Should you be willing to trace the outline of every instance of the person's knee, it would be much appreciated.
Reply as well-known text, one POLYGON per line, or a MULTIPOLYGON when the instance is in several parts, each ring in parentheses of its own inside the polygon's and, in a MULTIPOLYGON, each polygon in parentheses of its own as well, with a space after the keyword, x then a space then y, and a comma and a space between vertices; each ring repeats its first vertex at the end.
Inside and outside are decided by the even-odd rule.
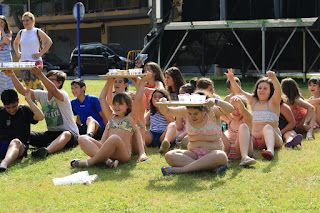
POLYGON ((92 123, 96 123, 96 120, 91 116, 89 116, 86 121, 86 124, 87 126, 92 123))
POLYGON ((176 155, 176 150, 170 150, 172 151, 168 151, 165 155, 165 159, 167 163, 168 162, 170 165, 169 161, 170 163, 174 158, 175 153, 176 155))
POLYGON ((10 142, 9 147, 12 146, 18 147, 23 145, 22 142, 18 139, 14 139, 10 142))
POLYGON ((88 140, 88 136, 86 135, 80 135, 78 138, 78 144, 81 145, 84 143, 86 143, 84 142, 88 140))
POLYGON ((242 132, 247 131, 249 132, 249 128, 247 124, 246 123, 242 123, 239 127, 239 131, 244 131, 242 132))
POLYGON ((115 134, 112 135, 108 138, 106 142, 109 143, 117 144, 118 143, 122 141, 122 139, 117 135, 113 135, 115 134))
POLYGON ((273 132, 273 128, 270 124, 266 124, 263 128, 263 132, 272 130, 273 132))
POLYGON ((69 131, 64 131, 62 134, 64 138, 65 138, 69 141, 70 140, 72 135, 71 134, 69 131))
POLYGON ((223 164, 223 165, 227 165, 228 159, 227 154, 226 156, 226 152, 219 150, 217 150, 216 156, 216 160, 223 164))

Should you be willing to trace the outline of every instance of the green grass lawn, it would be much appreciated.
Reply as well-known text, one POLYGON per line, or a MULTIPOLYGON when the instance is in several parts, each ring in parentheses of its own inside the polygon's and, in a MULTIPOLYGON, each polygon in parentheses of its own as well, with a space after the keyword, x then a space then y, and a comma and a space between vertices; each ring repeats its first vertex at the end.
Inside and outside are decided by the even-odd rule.
MULTIPOLYGON (((133 156, 132 162, 120 165, 115 169, 109 169, 102 166, 78 169, 70 168, 70 161, 74 158, 86 159, 86 156, 79 147, 61 152, 50 156, 44 160, 35 160, 29 156, 11 165, 6 173, 0 174, 1 197, 0 202, 0 212, 216 212, 220 211, 225 212, 320 212, 320 154, 320 130, 315 130, 316 141, 303 141, 302 146, 294 149, 283 148, 276 151, 274 161, 267 161, 261 158, 261 151, 255 151, 256 164, 250 168, 243 168, 238 166, 239 160, 231 160, 230 167, 224 173, 217 175, 212 172, 201 172, 163 177, 160 168, 167 165, 163 156, 159 155, 156 149, 147 148, 146 151, 151 160, 146 162, 136 163, 137 156, 133 156), (67 176, 76 172, 86 170, 91 174, 98 174, 100 180, 90 185, 78 184, 74 185, 54 186, 52 180, 54 178, 67 176)), ((106 80, 87 80, 87 93, 98 96, 106 80)), ((214 81, 217 94, 223 97, 228 94, 225 85, 225 77, 214 81)), ((256 79, 244 79, 241 84, 246 91, 251 91, 256 79)), ((302 85, 302 80, 298 79, 303 94, 306 99, 310 96, 306 85, 302 85)), ((42 131, 46 129, 45 122, 41 121, 38 125, 31 127, 35 131, 42 131)), ((70 99, 74 98, 70 90, 70 81, 65 81, 64 89, 70 94, 70 99)), ((20 96, 21 102, 25 103, 24 98, 20 96)))

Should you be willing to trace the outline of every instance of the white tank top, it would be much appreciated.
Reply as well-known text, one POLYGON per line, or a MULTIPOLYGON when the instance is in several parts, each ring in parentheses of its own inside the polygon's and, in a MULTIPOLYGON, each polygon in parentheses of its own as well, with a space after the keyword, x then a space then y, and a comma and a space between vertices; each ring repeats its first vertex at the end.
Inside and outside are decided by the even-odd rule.
POLYGON ((41 56, 40 58, 36 60, 32 58, 32 54, 34 54, 39 53, 40 43, 38 38, 37 33, 38 28, 34 28, 30 30, 23 29, 21 35, 20 41, 21 57, 19 61, 42 61, 42 60, 41 56))

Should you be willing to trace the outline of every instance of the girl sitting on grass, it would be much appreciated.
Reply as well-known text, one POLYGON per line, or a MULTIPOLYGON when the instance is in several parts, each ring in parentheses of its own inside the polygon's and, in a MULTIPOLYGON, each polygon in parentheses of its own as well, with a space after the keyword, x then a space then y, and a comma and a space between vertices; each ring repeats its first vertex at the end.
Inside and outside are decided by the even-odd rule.
POLYGON ((267 72, 268 77, 261 78, 257 81, 252 94, 246 92, 241 89, 234 79, 234 75, 232 69, 228 69, 228 73, 225 73, 231 84, 232 90, 237 94, 244 95, 248 100, 252 110, 253 120, 252 137, 254 138, 253 142, 254 148, 262 149, 262 156, 268 160, 273 159, 274 155, 274 148, 281 148, 283 143, 281 134, 280 130, 278 126, 280 110, 281 93, 281 89, 280 84, 274 72, 270 71, 267 72))
POLYGON ((229 145, 230 149, 226 150, 229 158, 241 158, 240 166, 248 166, 256 163, 256 160, 248 156, 253 156, 254 152, 253 151, 253 144, 251 135, 252 125, 252 115, 249 111, 247 107, 247 99, 243 96, 237 95, 230 98, 230 102, 235 110, 231 114, 231 119, 228 125, 228 131, 225 132, 229 145))
POLYGON ((319 128, 320 122, 320 77, 313 77, 309 79, 308 84, 308 88, 309 92, 313 95, 309 98, 308 102, 313 105, 315 109, 316 119, 316 126, 315 124, 314 128, 319 128))
MULTIPOLYGON (((186 130, 188 134, 189 141, 188 146, 188 150, 173 150, 168 152, 165 156, 165 158, 170 167, 162 167, 161 170, 164 176, 177 173, 184 173, 203 170, 210 170, 214 169, 218 172, 225 170, 227 165, 228 159, 226 155, 221 137, 221 131, 220 116, 223 114, 221 110, 225 113, 231 113, 234 109, 230 103, 211 98, 206 100, 206 104, 202 106, 194 106, 170 107, 161 105, 160 112, 167 116, 186 117, 186 130)), ((167 99, 162 99, 164 103, 167 99)))
POLYGON ((150 129, 145 131, 145 143, 150 147, 160 147, 159 152, 161 153, 165 153, 169 150, 170 146, 175 144, 176 131, 176 127, 174 121, 174 117, 170 116, 166 116, 159 112, 159 106, 155 103, 164 97, 168 99, 169 95, 166 90, 156 89, 153 93, 150 100, 150 111, 148 111, 145 117, 147 124, 150 120, 150 129))
POLYGON ((306 139, 309 140, 313 140, 313 129, 315 122, 315 110, 313 106, 308 102, 304 100, 300 93, 298 84, 291 78, 286 78, 282 80, 281 85, 282 91, 286 97, 286 102, 290 107, 295 119, 296 123, 296 127, 298 132, 307 132, 306 135, 306 139))
MULTIPOLYGON (((70 162, 72 167, 79 167, 92 166, 98 163, 104 163, 106 162, 109 167, 116 167, 117 162, 119 161, 123 163, 127 162, 131 159, 132 149, 131 141, 133 134, 138 128, 136 124, 137 123, 139 103, 142 101, 138 99, 134 100, 138 103, 133 104, 130 96, 124 93, 119 93, 114 96, 112 103, 112 110, 106 99, 107 95, 111 98, 112 92, 112 86, 115 80, 114 78, 110 78, 107 82, 102 90, 99 98, 102 110, 109 121, 102 139, 102 144, 93 139, 86 136, 80 136, 78 141, 81 148, 89 157, 86 161, 80 161, 79 159, 75 159, 70 162)), ((146 157, 143 144, 141 142, 138 161, 146 157)), ((141 139, 136 141, 142 141, 141 139)))

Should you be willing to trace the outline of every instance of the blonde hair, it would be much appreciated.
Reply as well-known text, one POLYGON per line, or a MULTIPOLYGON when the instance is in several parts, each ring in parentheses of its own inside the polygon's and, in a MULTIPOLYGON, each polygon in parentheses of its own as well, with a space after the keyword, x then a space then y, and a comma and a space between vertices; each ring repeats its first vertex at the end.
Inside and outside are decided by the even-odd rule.
POLYGON ((35 24, 35 16, 30 12, 25 12, 22 16, 22 18, 26 16, 30 18, 30 19, 34 21, 35 24))

